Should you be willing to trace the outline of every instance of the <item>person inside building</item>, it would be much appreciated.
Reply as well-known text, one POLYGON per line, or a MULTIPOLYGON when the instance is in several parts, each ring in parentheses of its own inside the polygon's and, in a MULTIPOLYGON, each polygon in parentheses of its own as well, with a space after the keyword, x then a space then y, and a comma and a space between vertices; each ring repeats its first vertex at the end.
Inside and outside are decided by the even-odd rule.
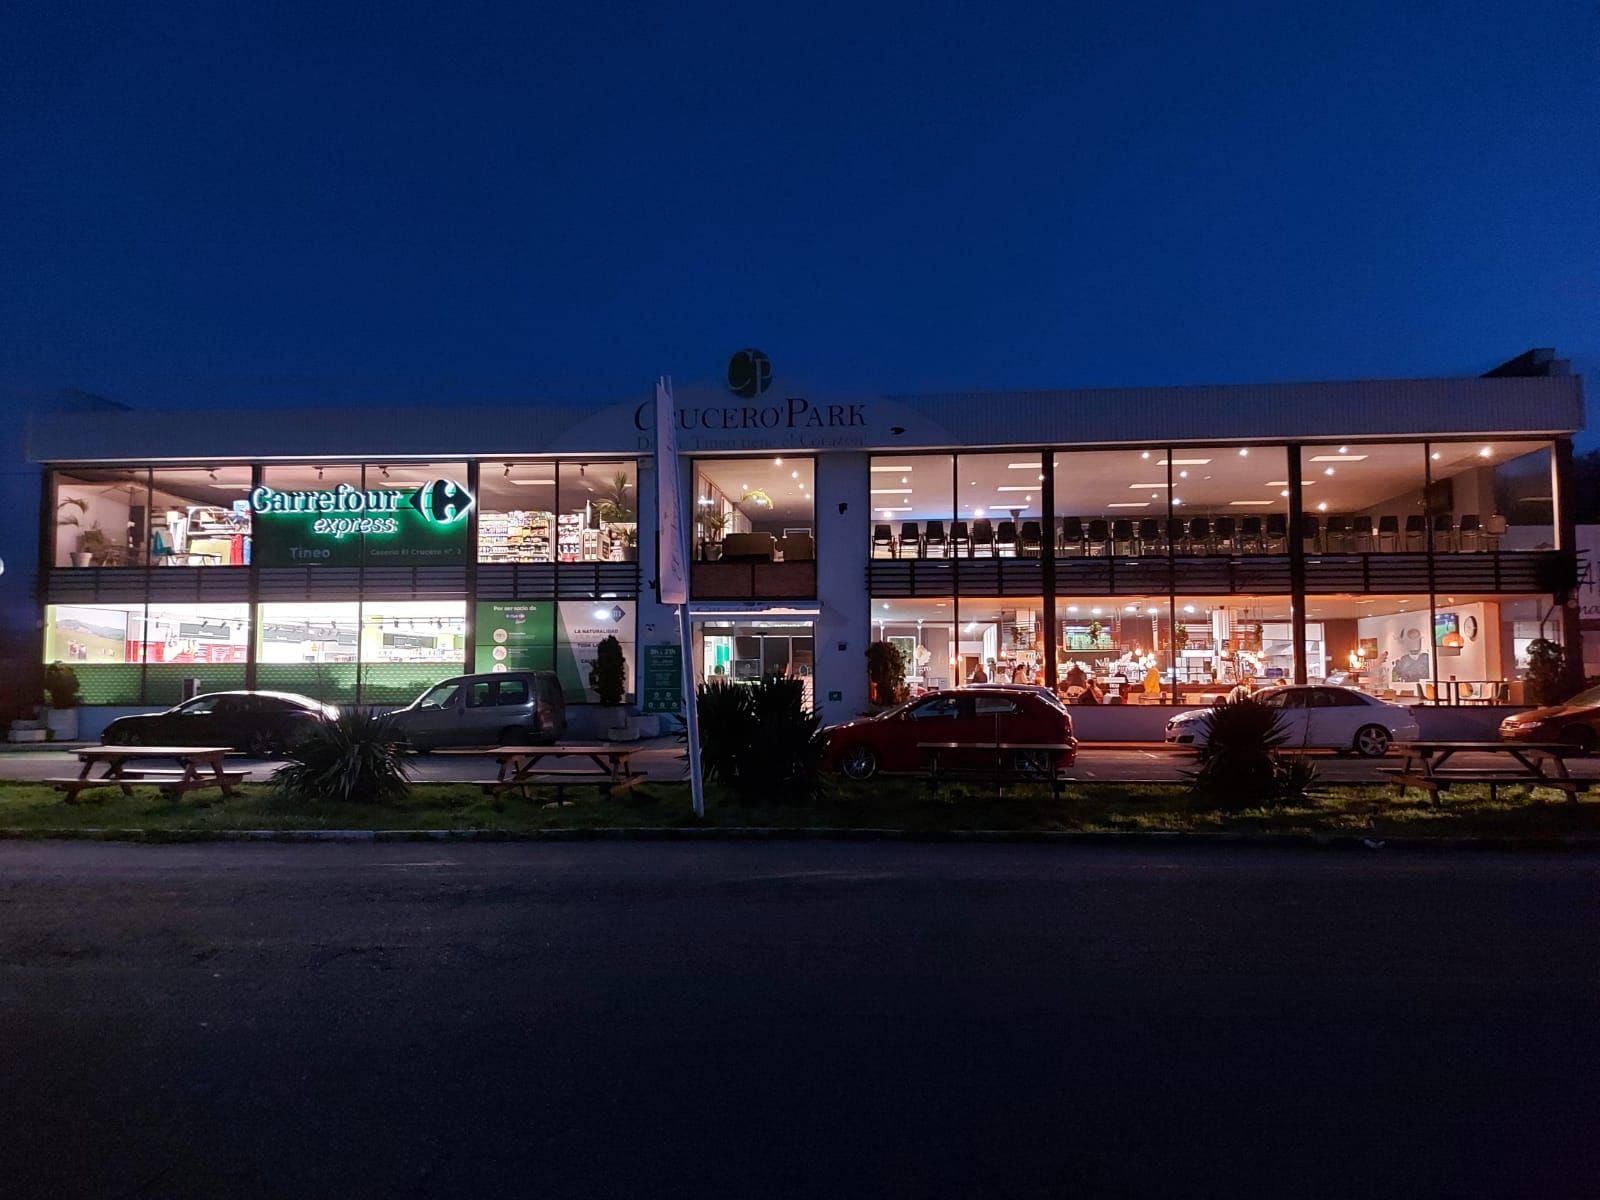
POLYGON ((1096 681, 1092 678, 1086 678, 1086 682, 1074 701, 1075 704, 1096 705, 1104 703, 1104 694, 1096 681))
POLYGON ((976 664, 969 679, 969 683, 976 684, 981 684, 989 682, 989 677, 984 668, 982 660, 979 660, 976 664))
POLYGON ((1081 665, 1074 661, 1064 677, 1068 688, 1081 688, 1086 685, 1087 677, 1081 665))

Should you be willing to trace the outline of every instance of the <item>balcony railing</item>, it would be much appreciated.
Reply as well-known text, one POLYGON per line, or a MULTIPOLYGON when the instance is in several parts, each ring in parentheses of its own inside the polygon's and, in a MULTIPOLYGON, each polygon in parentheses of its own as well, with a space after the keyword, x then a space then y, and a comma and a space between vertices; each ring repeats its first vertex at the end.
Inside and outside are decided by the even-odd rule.
POLYGON ((710 562, 697 561, 691 564, 690 586, 691 596, 694 600, 813 599, 817 596, 816 560, 786 561, 741 560, 735 559, 710 562))

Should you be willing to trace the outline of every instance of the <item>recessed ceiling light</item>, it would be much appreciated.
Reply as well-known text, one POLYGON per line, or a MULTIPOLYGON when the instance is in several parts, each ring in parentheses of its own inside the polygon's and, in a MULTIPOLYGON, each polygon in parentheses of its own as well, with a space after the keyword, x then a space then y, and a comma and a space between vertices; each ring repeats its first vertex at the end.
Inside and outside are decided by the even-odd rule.
POLYGON ((996 487, 995 491, 1004 493, 1011 492, 1025 492, 1030 490, 1031 485, 1003 485, 996 487))
POLYGON ((1066 610, 1069 613, 1074 614, 1078 612, 1079 610, 1078 606, 1074 605, 1069 605, 1066 610))
POLYGON ((1336 462, 1343 463, 1367 460, 1367 455, 1348 454, 1344 449, 1337 455, 1315 455, 1310 458, 1310 462, 1336 462))
POLYGON ((1492 456, 1492 451, 1491 447, 1485 446, 1480 449, 1478 453, 1480 457, 1486 458, 1492 456))
POLYGON ((1319 511, 1325 512, 1327 510, 1328 506, 1327 502, 1320 502, 1317 507, 1319 511))
POLYGON ((1431 459, 1436 461, 1441 458, 1441 454, 1438 450, 1431 453, 1431 459))
POLYGON ((776 457, 774 460, 774 465, 779 466, 783 465, 783 461, 781 457, 776 457))
POLYGON ((1187 614, 1192 614, 1196 611, 1194 605, 1185 605, 1183 611, 1187 614))
POLYGON ((1280 496, 1285 498, 1289 497, 1290 493, 1288 489, 1285 489, 1279 492, 1280 496))
POLYGON ((882 489, 871 489, 870 494, 875 495, 910 495, 913 489, 907 488, 884 488, 882 489))
POLYGON ((1261 506, 1268 507, 1272 506, 1273 501, 1266 499, 1257 500, 1255 499, 1242 499, 1230 501, 1230 506, 1261 506))
POLYGON ((1151 456, 1149 451, 1144 451, 1141 455, 1141 459, 1148 460, 1151 456))
POLYGON ((1099 607, 1094 607, 1090 609, 1092 615, 1100 615, 1103 610, 1099 607))
MULTIPOLYGON (((798 479, 798 472, 798 470, 791 471, 791 479, 798 479)), ((905 482, 903 478, 901 482, 905 482)))
POLYGON ((1169 460, 1165 459, 1157 460, 1157 465, 1175 465, 1179 466, 1200 465, 1204 465, 1208 464, 1213 460, 1210 458, 1174 458, 1169 460))
POLYGON ((1137 482, 1128 485, 1131 490, 1158 488, 1167 488, 1172 485, 1160 482, 1137 482))
POLYGON ((1130 612, 1138 612, 1138 604, 1129 604, 1125 606, 1125 611, 1130 612))
POLYGON ((1341 455, 1348 453, 1348 447, 1341 446, 1338 451, 1341 455))
POLYGON ((1325 476, 1331 476, 1335 475, 1335 468, 1329 467, 1324 469, 1325 476))
POLYGON ((1007 464, 1008 469, 1014 469, 1037 470, 1039 464, 1036 460, 1032 462, 1015 462, 1007 464))
POLYGON ((1182 470, 1178 473, 1180 478, 1188 478, 1188 470, 1182 470))
POLYGON ((1139 501, 1135 502, 1108 502, 1105 507, 1110 508, 1127 508, 1148 507, 1149 501, 1139 501))

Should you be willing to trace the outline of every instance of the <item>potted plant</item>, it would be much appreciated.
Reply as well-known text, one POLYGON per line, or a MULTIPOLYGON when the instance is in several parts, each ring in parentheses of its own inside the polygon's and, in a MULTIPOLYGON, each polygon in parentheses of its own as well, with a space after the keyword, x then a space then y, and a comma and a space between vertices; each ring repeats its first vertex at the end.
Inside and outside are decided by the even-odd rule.
POLYGON ((720 556, 720 542, 728 520, 727 514, 718 509, 703 509, 698 513, 697 520, 702 530, 701 544, 703 561, 716 561, 720 556))
POLYGON ((638 530, 636 525, 628 525, 623 528, 621 538, 622 561, 629 562, 637 561, 638 549, 638 530))
POLYGON ((98 526, 92 526, 82 532, 79 539, 79 552, 73 555, 74 566, 108 565, 112 555, 112 543, 98 526))
POLYGON ((602 710, 606 737, 611 740, 634 740, 637 736, 637 728, 629 719, 623 704, 626 688, 626 666, 621 646, 616 636, 608 636, 597 645, 594 665, 589 674, 589 685, 597 694, 602 710))
MULTIPOLYGON (((89 565, 81 544, 83 536, 80 518, 87 512, 87 502, 79 498, 68 498, 59 502, 56 511, 56 524, 58 531, 68 529, 78 530, 77 534, 69 535, 71 542, 68 553, 71 566, 80 567, 89 565)), ((59 548, 64 536, 58 532, 57 543, 59 548)))
POLYGON ((78 708, 80 703, 79 681, 72 668, 58 661, 51 664, 45 670, 43 683, 45 698, 43 717, 51 740, 76 740, 79 728, 78 708))
POLYGON ((878 705, 887 706, 897 703, 903 698, 905 674, 907 666, 905 656, 898 646, 886 641, 878 641, 870 644, 866 652, 872 702, 878 705))
POLYGON ((608 524, 619 524, 634 520, 633 497, 633 486, 626 472, 619 472, 604 488, 596 504, 596 512, 601 521, 608 524))

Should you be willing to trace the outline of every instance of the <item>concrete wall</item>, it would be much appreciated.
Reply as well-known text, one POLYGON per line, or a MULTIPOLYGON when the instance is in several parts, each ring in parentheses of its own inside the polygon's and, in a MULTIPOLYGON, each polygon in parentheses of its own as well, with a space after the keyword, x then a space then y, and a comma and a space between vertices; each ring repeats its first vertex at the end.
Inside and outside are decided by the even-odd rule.
POLYGON ((819 561, 818 596, 822 610, 816 625, 817 668, 815 695, 825 723, 838 723, 852 718, 867 707, 868 691, 865 652, 870 640, 870 598, 867 593, 866 562, 870 531, 868 455, 860 453, 836 453, 818 456, 816 489, 818 508, 816 519, 819 561))

